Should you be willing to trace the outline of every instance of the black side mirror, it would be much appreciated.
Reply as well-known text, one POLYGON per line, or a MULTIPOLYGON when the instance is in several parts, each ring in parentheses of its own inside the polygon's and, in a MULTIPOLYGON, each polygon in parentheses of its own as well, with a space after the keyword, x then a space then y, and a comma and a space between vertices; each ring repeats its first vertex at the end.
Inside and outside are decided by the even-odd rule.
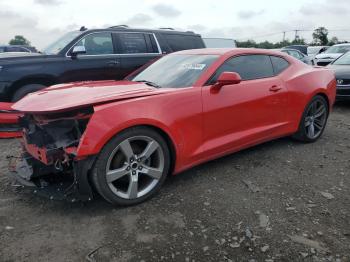
POLYGON ((86 54, 86 51, 85 46, 75 46, 71 52, 71 56, 72 58, 76 58, 78 55, 82 54, 86 54))

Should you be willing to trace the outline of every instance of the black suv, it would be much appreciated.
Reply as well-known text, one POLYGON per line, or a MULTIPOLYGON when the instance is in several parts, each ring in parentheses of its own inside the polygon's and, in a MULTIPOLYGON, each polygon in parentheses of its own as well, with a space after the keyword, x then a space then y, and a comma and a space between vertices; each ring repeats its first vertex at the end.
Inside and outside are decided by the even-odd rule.
POLYGON ((115 26, 109 28, 88 30, 83 27, 78 31, 69 32, 46 48, 41 55, 35 56, 0 58, 0 102, 15 102, 29 93, 54 84, 90 80, 120 80, 136 69, 158 57, 171 52, 187 49, 206 48, 200 35, 190 32, 182 32, 167 28, 152 30, 130 28, 126 26, 115 26))

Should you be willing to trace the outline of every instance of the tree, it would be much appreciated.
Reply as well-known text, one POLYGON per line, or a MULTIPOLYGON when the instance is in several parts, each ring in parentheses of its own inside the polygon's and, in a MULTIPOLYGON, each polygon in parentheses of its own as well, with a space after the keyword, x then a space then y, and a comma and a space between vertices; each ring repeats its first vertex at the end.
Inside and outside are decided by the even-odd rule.
POLYGON ((320 27, 316 29, 315 28, 313 35, 313 40, 315 44, 322 45, 327 45, 329 41, 328 40, 328 30, 324 27, 320 27))
POLYGON ((339 43, 339 41, 337 37, 333 37, 329 40, 328 45, 330 45, 331 46, 339 43))
POLYGON ((24 36, 20 35, 16 35, 13 40, 12 38, 9 42, 10 45, 25 45, 29 46, 30 45, 30 41, 27 40, 24 36))

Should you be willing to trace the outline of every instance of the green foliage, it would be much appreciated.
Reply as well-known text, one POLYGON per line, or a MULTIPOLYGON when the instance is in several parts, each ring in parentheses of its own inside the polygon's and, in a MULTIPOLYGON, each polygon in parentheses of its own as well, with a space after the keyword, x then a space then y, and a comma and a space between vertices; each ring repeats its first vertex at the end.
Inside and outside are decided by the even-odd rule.
POLYGON ((14 38, 9 41, 9 45, 25 45, 30 46, 30 41, 27 40, 24 36, 20 35, 16 35, 14 38))
POLYGON ((316 29, 315 30, 313 34, 312 33, 314 44, 319 45, 328 45, 329 42, 328 37, 329 31, 324 27, 320 27, 316 29))
POLYGON ((298 39, 291 41, 287 40, 275 43, 272 43, 268 41, 265 41, 260 43, 256 43, 256 42, 252 40, 242 41, 236 41, 237 47, 246 48, 254 48, 273 49, 279 49, 286 46, 298 44, 299 45, 305 45, 306 43, 304 39, 298 39))
MULTIPOLYGON (((296 39, 292 41, 288 40, 280 41, 282 42, 273 43, 266 41, 258 43, 253 40, 241 41, 236 41, 237 45, 237 47, 246 48, 253 48, 274 49, 278 49, 291 45, 308 45, 308 43, 306 43, 305 39, 300 38, 296 38, 296 39)), ((344 41, 339 41, 337 37, 332 37, 334 38, 328 39, 328 37, 329 31, 324 27, 320 27, 316 29, 315 29, 313 33, 313 42, 309 44, 312 45, 326 45, 331 46, 335 44, 346 43, 348 42, 344 41)))

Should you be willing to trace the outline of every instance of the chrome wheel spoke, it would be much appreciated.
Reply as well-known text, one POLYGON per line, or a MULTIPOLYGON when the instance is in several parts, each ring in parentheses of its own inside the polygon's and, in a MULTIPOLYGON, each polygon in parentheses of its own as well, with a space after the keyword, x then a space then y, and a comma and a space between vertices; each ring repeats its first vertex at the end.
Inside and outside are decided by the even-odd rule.
POLYGON ((131 199, 137 198, 138 192, 138 175, 131 175, 130 178, 130 182, 128 187, 127 194, 128 198, 131 199))
POLYGON ((120 144, 120 148, 123 153, 127 158, 128 160, 134 156, 134 153, 132 148, 128 139, 127 139, 120 144))
POLYGON ((309 137, 312 138, 315 136, 315 131, 314 124, 310 124, 308 131, 309 137))
POLYGON ((320 130, 324 127, 323 126, 321 122, 322 121, 316 121, 315 119, 314 124, 314 126, 320 130))
POLYGON ((306 117, 305 120, 305 127, 306 127, 310 126, 311 122, 310 117, 306 117))
POLYGON ((149 142, 147 146, 140 156, 138 157, 147 159, 159 148, 159 144, 156 141, 152 140, 154 141, 149 142))
POLYGON ((317 111, 314 116, 315 118, 319 118, 319 117, 323 116, 326 111, 326 108, 322 105, 317 111))
POLYGON ((159 180, 161 178, 163 171, 160 169, 150 167, 146 166, 143 166, 143 170, 142 168, 141 172, 155 179, 159 180))
POLYGON ((119 178, 123 177, 129 173, 127 165, 126 165, 121 168, 120 168, 113 170, 109 170, 107 173, 107 182, 110 183, 115 181, 116 180, 121 179, 119 178))

